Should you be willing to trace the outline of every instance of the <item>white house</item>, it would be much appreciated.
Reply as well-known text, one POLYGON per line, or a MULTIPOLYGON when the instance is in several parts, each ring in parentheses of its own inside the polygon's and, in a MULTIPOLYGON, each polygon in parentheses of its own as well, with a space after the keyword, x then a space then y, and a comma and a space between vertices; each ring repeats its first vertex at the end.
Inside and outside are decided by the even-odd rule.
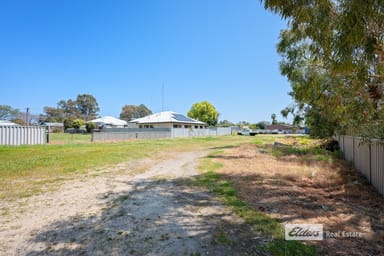
POLYGON ((206 128, 208 124, 171 111, 166 111, 152 114, 145 117, 140 118, 129 121, 131 127, 142 128, 183 128, 202 129, 206 128))
POLYGON ((127 127, 128 123, 124 120, 119 119, 111 116, 105 116, 92 120, 88 121, 94 123, 99 127, 107 127, 122 128, 127 127))
POLYGON ((19 126, 19 125, 10 121, 6 120, 0 120, 0 126, 19 126))

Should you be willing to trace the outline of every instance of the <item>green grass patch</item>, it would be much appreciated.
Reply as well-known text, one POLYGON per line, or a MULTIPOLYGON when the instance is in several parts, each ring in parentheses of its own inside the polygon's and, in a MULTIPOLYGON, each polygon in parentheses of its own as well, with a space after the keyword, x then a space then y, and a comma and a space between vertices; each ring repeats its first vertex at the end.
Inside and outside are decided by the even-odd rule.
POLYGON ((86 144, 91 143, 91 134, 78 134, 58 133, 50 133, 50 143, 53 144, 86 144))
POLYGON ((146 158, 152 158, 161 153, 190 151, 197 150, 208 150, 214 148, 224 148, 236 144, 248 143, 252 140, 243 136, 228 136, 174 139, 156 140, 141 140, 113 143, 90 143, 90 135, 57 133, 51 135, 51 144, 43 145, 15 146, 0 146, 0 199, 12 199, 29 196, 36 194, 41 193, 43 187, 45 190, 48 182, 53 185, 49 187, 55 187, 55 184, 60 184, 61 180, 56 179, 67 179, 78 175, 86 174, 90 171, 95 171, 104 169, 112 165, 137 159, 146 158))
POLYGON ((270 252, 272 255, 281 256, 313 256, 317 255, 315 248, 313 246, 309 246, 298 241, 292 241, 274 240, 266 246, 263 249, 270 252))

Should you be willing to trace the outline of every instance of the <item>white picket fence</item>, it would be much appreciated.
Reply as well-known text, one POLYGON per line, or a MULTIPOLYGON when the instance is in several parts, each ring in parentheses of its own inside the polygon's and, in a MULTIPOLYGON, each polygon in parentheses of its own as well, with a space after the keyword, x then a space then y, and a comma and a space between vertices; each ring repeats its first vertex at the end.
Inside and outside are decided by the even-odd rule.
POLYGON ((345 159, 353 163, 356 169, 365 176, 370 183, 384 196, 384 143, 377 140, 372 140, 372 143, 368 144, 366 143, 362 143, 362 138, 358 137, 346 136, 335 136, 339 143, 341 151, 343 152, 345 159))
POLYGON ((0 145, 28 145, 43 144, 47 143, 47 138, 46 131, 45 127, 29 126, 0 126, 0 145))

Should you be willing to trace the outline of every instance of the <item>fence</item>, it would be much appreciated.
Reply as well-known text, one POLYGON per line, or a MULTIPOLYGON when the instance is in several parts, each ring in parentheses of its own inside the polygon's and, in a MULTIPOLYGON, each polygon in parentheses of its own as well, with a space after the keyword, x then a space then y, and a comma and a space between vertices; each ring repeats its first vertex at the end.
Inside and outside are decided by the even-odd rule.
POLYGON ((46 129, 44 127, 26 126, 0 126, 0 145, 26 145, 43 144, 47 143, 46 129))
POLYGON ((353 163, 356 169, 365 176, 370 183, 384 196, 384 144, 379 142, 378 140, 372 140, 372 143, 368 144, 366 143, 362 143, 362 138, 349 136, 338 136, 335 138, 339 141, 340 148, 344 155, 345 159, 353 163))
POLYGON ((108 128, 100 132, 92 132, 92 142, 107 141, 116 141, 138 139, 153 139, 176 138, 201 137, 206 136, 214 136, 231 135, 231 128, 221 127, 216 128, 198 129, 171 128, 146 128, 142 129, 138 128, 108 128))

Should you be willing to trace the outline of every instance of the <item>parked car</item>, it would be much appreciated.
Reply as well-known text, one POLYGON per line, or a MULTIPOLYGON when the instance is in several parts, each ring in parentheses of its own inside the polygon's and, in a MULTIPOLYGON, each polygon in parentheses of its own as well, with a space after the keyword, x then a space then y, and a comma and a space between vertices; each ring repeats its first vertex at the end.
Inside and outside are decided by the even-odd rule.
POLYGON ((255 136, 257 133, 256 131, 248 130, 239 130, 237 133, 237 135, 251 136, 255 136))

